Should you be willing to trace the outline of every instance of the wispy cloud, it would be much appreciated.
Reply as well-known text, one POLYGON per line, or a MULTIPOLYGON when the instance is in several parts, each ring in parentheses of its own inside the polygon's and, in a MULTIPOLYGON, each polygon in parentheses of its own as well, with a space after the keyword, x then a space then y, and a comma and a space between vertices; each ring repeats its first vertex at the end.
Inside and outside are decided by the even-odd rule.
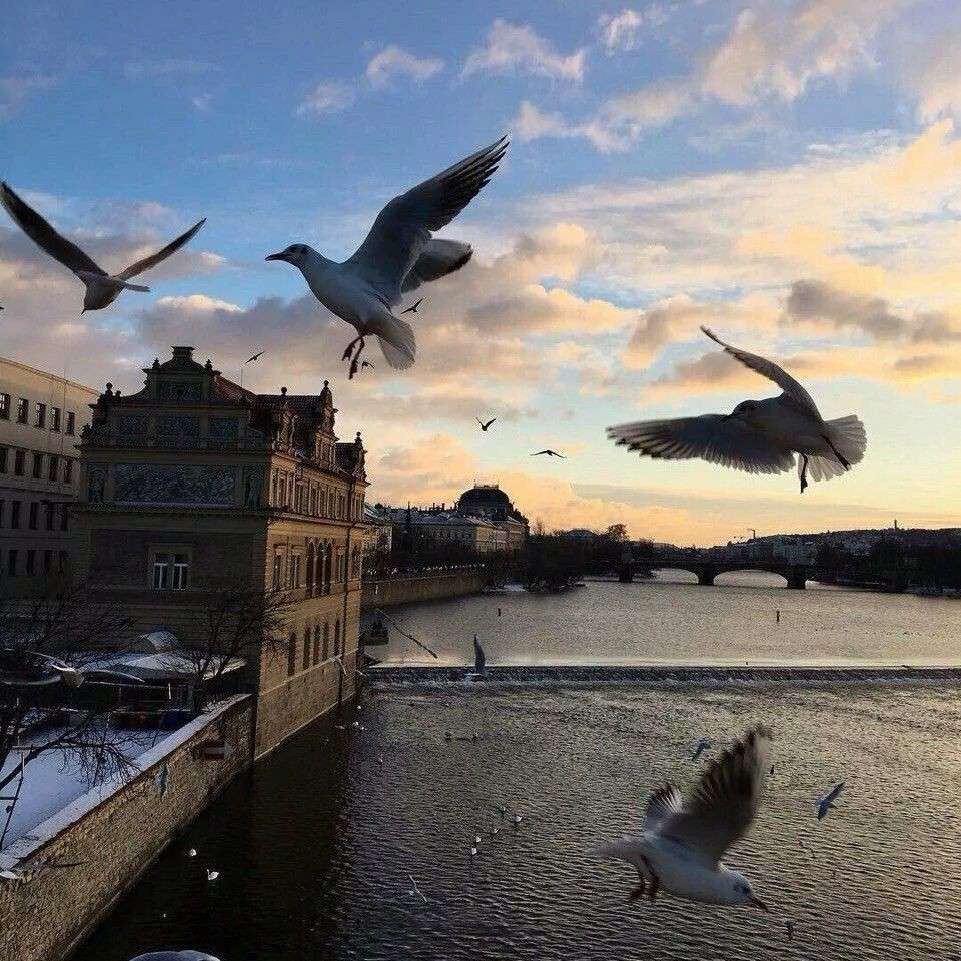
POLYGON ((211 93, 205 93, 191 97, 191 104, 197 111, 206 113, 211 111, 212 107, 213 97, 211 93))
POLYGON ((56 86, 59 80, 51 74, 33 72, 18 74, 13 74, 0 77, 0 121, 6 120, 14 116, 24 105, 31 98, 56 86))
POLYGON ((444 61, 430 57, 418 57, 412 53, 396 45, 389 45, 373 56, 367 64, 365 75, 373 88, 382 88, 387 86, 396 78, 405 78, 416 83, 422 83, 444 69, 444 61))
POLYGON ((164 59, 136 60, 126 62, 123 67, 124 75, 131 80, 139 80, 159 78, 172 78, 201 75, 215 69, 214 64, 206 61, 191 59, 168 58, 164 59))
POLYGON ((356 91, 352 86, 340 81, 325 81, 317 84, 298 105, 296 109, 296 114, 302 116, 320 116, 326 114, 335 113, 346 109, 354 104, 356 100, 356 91))
POLYGON ((549 41, 539 35, 530 25, 515 24, 499 19, 493 23, 488 33, 485 45, 474 49, 465 60, 461 73, 463 77, 482 72, 500 74, 520 73, 579 83, 584 80, 587 52, 585 47, 565 56, 556 51, 549 41))
POLYGON ((643 28, 663 25, 669 18, 669 8, 657 3, 652 3, 641 12, 627 7, 616 14, 605 13, 599 16, 597 26, 600 40, 608 55, 635 49, 639 42, 638 34, 643 28))

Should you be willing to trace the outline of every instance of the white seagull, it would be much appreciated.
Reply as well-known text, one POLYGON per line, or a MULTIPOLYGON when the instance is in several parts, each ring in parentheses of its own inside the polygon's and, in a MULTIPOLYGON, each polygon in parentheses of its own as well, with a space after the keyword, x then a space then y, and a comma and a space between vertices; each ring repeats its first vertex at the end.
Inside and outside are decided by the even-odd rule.
POLYGON ((217 958, 209 954, 192 950, 185 950, 181 951, 165 951, 151 952, 139 955, 130 961, 218 961, 217 958))
POLYGON ((365 337, 376 335, 389 366, 405 370, 414 364, 416 349, 413 327, 392 313, 391 308, 401 303, 401 295, 462 268, 473 254, 470 245, 461 241, 432 239, 431 233, 449 224, 489 181, 508 148, 507 138, 503 137, 490 146, 476 152, 392 200, 382 209, 361 246, 343 264, 331 261, 306 244, 297 243, 264 259, 285 261, 300 269, 312 292, 328 310, 356 328, 358 336, 346 348, 342 360, 351 359, 349 378, 356 374, 365 337))
POLYGON ((779 473, 795 466, 794 452, 799 454, 798 470, 801 493, 808 485, 807 476, 809 469, 814 481, 826 480, 847 470, 862 460, 866 446, 864 423, 854 414, 825 422, 806 389, 777 364, 765 358, 728 345, 703 326, 702 331, 743 364, 777 384, 783 391, 779 396, 762 400, 744 400, 729 414, 705 414, 698 416, 630 423, 608 428, 608 436, 619 444, 655 458, 676 459, 698 458, 750 473, 779 473))
POLYGON ((206 217, 160 250, 132 264, 115 275, 109 275, 83 251, 53 228, 45 219, 25 202, 5 183, 0 183, 0 201, 12 218, 38 246, 73 272, 86 285, 82 312, 104 308, 114 301, 123 289, 149 293, 149 287, 128 283, 131 278, 157 265, 185 245, 204 225, 206 217))
POLYGON ((828 794, 817 802, 817 818, 819 821, 824 819, 832 808, 836 807, 834 803, 842 792, 845 786, 845 782, 840 782, 832 788, 828 794))
POLYGON ((649 897, 653 901, 661 888, 679 897, 710 904, 729 905, 751 904, 766 911, 767 907, 755 896, 748 880, 741 874, 726 867, 720 860, 732 844, 747 834, 759 807, 770 762, 772 735, 767 728, 758 725, 710 764, 686 803, 676 785, 667 784, 653 793, 648 803, 643 832, 639 837, 627 837, 595 849, 595 853, 624 860, 637 867, 640 883, 630 896, 630 901, 643 897, 650 883, 649 897))

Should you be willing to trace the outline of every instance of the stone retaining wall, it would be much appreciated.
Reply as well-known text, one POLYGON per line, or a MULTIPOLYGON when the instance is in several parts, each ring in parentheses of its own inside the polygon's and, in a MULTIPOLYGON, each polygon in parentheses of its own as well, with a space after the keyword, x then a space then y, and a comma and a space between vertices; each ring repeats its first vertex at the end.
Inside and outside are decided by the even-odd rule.
POLYGON ((363 582, 361 604, 362 610, 391 606, 413 602, 435 600, 475 594, 482 591, 486 583, 486 573, 482 570, 437 574, 363 582))

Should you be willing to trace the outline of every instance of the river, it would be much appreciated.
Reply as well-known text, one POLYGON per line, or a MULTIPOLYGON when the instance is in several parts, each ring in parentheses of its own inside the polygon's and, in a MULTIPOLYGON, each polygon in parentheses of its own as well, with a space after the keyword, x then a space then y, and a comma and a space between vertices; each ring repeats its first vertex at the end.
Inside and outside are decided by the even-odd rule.
POLYGON ((551 683, 373 683, 341 730, 328 721, 317 723, 237 781, 158 862, 79 952, 75 961, 124 961, 144 950, 194 947, 228 961, 401 960, 405 959, 583 961, 622 959, 958 959, 961 942, 961 711, 958 686, 902 679, 885 684, 724 683, 660 686, 566 681, 563 664, 615 665, 632 664, 961 664, 961 602, 821 589, 788 592, 779 580, 738 574, 736 586, 706 588, 680 583, 594 584, 562 596, 496 595, 394 609, 390 615, 439 654, 437 662, 396 638, 385 651, 387 662, 457 664, 468 661, 474 631, 483 639, 490 664, 557 664, 551 683), (757 720, 775 727, 776 767, 755 829, 727 860, 747 875, 772 912, 699 906, 662 896, 655 904, 626 902, 635 877, 627 866, 591 856, 590 846, 638 828, 649 791, 669 778, 687 787, 703 764, 690 761, 691 747, 702 736, 726 742, 757 720), (839 779, 848 784, 835 811, 818 823, 812 802, 839 779), (504 803, 524 816, 516 828, 496 810, 504 803), (217 882, 206 882, 206 867, 221 871, 217 882), (427 900, 411 893, 410 873, 427 900))

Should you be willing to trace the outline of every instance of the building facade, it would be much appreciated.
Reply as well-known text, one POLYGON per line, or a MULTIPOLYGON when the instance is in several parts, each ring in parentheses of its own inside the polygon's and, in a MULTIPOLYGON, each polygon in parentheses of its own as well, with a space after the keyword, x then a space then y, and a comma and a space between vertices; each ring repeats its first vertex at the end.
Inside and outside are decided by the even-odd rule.
POLYGON ((461 494, 456 505, 456 512, 461 515, 482 518, 503 530, 505 537, 504 549, 511 553, 524 549, 529 532, 529 524, 527 518, 516 509, 506 492, 500 489, 499 485, 476 485, 461 494))
POLYGON ((70 508, 81 488, 78 445, 82 428, 90 421, 90 404, 97 399, 97 391, 61 377, 0 357, 0 596, 32 598, 49 593, 68 581, 74 560, 70 508))
POLYGON ((390 514, 393 528, 393 538, 397 538, 415 548, 420 545, 454 545, 478 554, 507 551, 508 535, 504 528, 483 518, 469 516, 441 507, 433 507, 424 510, 409 508, 392 510, 390 514))
POLYGON ((109 384, 93 406, 93 417, 81 441, 84 495, 75 509, 81 579, 106 591, 134 617, 136 631, 168 630, 187 644, 203 643, 204 612, 213 596, 236 589, 283 593, 289 602, 284 650, 260 650, 246 665, 249 683, 258 693, 256 752, 259 756, 352 693, 358 644, 364 496, 367 485, 360 434, 352 443, 339 443, 335 434, 333 398, 327 383, 319 395, 253 394, 225 378, 211 364, 194 361, 191 347, 174 347, 171 359, 148 367, 143 390, 122 398, 109 384))

